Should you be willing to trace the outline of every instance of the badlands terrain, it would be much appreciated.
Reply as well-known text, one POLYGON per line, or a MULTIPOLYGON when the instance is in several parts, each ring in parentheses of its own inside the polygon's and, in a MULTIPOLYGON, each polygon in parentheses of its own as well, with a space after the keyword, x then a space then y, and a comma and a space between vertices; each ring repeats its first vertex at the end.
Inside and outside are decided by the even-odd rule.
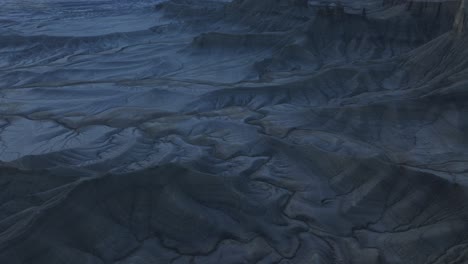
POLYGON ((468 264, 468 42, 464 1, 370 0, 325 1, 251 0, 218 1, 192 0, 150 1, 138 0, 0 0, 0 264, 243 264, 468 264))

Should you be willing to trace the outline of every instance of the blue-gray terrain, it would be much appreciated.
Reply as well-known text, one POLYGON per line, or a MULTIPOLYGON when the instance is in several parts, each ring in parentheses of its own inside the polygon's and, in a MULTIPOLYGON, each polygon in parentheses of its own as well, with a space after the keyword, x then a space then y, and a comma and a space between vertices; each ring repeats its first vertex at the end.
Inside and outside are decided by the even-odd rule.
POLYGON ((468 34, 464 0, 345 0, 341 1, 263 0, 206 1, 198 0, 145 1, 141 0, 0 0, 0 264, 256 264, 468 264, 468 34))

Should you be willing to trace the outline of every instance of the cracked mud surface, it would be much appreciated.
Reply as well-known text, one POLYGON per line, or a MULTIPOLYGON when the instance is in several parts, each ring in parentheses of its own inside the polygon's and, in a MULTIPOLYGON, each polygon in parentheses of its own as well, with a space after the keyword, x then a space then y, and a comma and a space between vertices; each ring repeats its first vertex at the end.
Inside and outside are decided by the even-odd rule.
POLYGON ((4 0, 0 30, 0 264, 142 264, 191 263, 368 264, 468 264, 468 36, 464 28, 464 10, 458 1, 342 1, 345 8, 304 7, 297 2, 265 0, 208 1, 180 0, 164 1, 20 1, 4 0))

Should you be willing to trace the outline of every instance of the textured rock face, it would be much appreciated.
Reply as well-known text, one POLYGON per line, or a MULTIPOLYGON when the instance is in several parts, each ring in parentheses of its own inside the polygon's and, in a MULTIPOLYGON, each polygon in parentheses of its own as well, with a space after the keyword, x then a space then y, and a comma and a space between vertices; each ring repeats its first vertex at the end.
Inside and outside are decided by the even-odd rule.
POLYGON ((0 21, 0 188, 0 264, 119 264, 194 263, 199 264, 276 263, 417 264, 468 263, 468 57, 468 36, 464 29, 464 2, 406 1, 342 1, 342 5, 317 6, 298 1, 237 0, 232 2, 173 0, 149 6, 127 5, 115 10, 104 2, 83 13, 72 13, 87 9, 84 3, 49 5, 79 20, 40 16, 31 21, 0 21))

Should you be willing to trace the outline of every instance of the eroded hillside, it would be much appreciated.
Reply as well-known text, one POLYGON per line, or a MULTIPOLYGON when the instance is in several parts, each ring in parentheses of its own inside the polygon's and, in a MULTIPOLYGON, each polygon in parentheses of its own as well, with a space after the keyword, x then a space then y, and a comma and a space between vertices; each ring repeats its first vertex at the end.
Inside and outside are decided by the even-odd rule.
MULTIPOLYGON (((248 263, 451 264, 468 263, 468 57, 468 34, 465 29, 464 1, 369 0, 353 1, 308 1, 245 0, 221 1, 170 0, 151 6, 124 6, 120 11, 108 10, 107 6, 67 19, 41 17, 29 23, 0 19, 0 248, 0 264, 65 264, 248 263), (92 28, 75 22, 86 20, 94 21, 92 28), (133 17, 137 9, 145 10, 133 17)), ((75 6, 59 6, 57 10, 76 10, 75 6)))

